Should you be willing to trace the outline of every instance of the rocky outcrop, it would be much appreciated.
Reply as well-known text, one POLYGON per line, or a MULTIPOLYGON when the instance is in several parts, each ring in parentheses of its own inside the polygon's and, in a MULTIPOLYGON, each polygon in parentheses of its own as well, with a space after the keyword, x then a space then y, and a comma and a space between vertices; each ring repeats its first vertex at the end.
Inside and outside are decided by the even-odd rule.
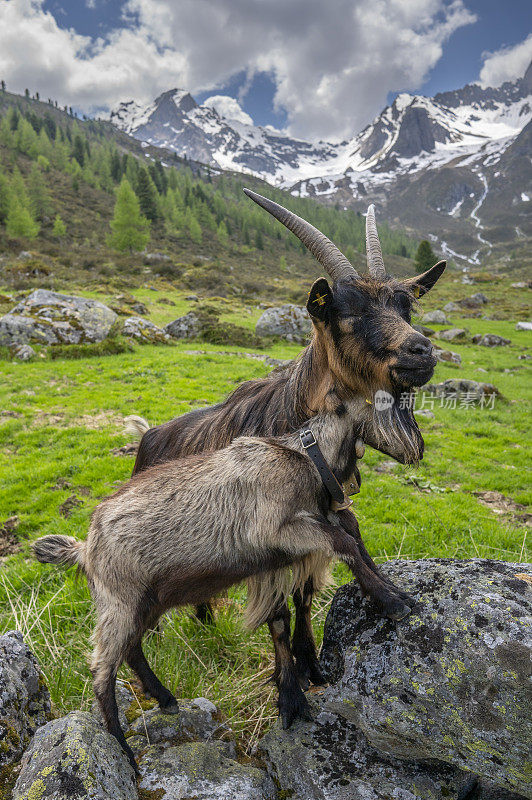
POLYGON ((164 331, 149 320, 136 316, 130 316, 124 320, 122 331, 123 335, 133 338, 141 342, 148 343, 164 343, 168 342, 170 338, 169 334, 164 331))
POLYGON ((221 741, 211 742, 196 741, 169 747, 158 745, 151 746, 144 752, 139 765, 141 774, 140 788, 160 792, 156 796, 164 800, 230 800, 277 800, 278 795, 272 779, 261 769, 249 764, 241 764, 234 758, 234 751, 229 744, 221 741))
POLYGON ((502 396, 498 389, 492 384, 465 379, 448 379, 438 384, 427 384, 418 391, 433 394, 439 397, 454 397, 458 398, 462 395, 467 394, 470 398, 477 399, 494 395, 502 399, 502 396))
POLYGON ((525 330, 529 331, 532 330, 532 322, 528 321, 520 321, 516 323, 515 329, 518 330, 525 330))
POLYGON ((443 306, 443 311, 447 313, 452 313, 460 311, 460 308, 458 304, 452 301, 449 302, 443 306))
POLYGON ((278 336, 288 341, 302 344, 307 342, 312 326, 306 307, 287 304, 280 307, 275 307, 266 309, 257 322, 255 331, 258 336, 278 336))
POLYGON ((424 314, 421 320, 422 324, 450 324, 444 312, 440 310, 434 310, 424 314))
POLYGON ((21 634, 16 630, 0 636, 0 770, 19 761, 25 748, 38 727, 44 725, 49 718, 50 712, 50 698, 41 672, 33 654, 24 642, 21 634))
POLYGON ((443 349, 438 347, 434 347, 433 351, 438 361, 454 363, 461 364, 461 357, 459 354, 452 351, 443 349))
POLYGON ((412 328, 417 331, 423 335, 427 337, 431 337, 435 334, 435 330, 429 327, 419 324, 414 324, 413 323, 412 328))
POLYGON ((36 354, 34 349, 29 345, 13 345, 10 349, 11 355, 14 360, 21 361, 29 361, 33 359, 36 354))
POLYGON ((437 338, 444 341, 453 342, 464 343, 468 341, 469 337, 469 332, 467 329, 459 328, 453 328, 441 331, 436 334, 437 338))
POLYGON ((473 343, 478 345, 487 347, 506 346, 511 344, 511 340, 505 338, 495 334, 484 333, 486 334, 477 334, 473 336, 472 341, 473 343))
MULTIPOLYGON (((447 764, 398 759, 382 753, 372 747, 358 727, 330 708, 323 696, 317 696, 311 703, 313 723, 296 723, 287 731, 283 731, 279 724, 275 724, 261 741, 258 750, 281 792, 281 797, 289 797, 293 800, 442 800, 446 798, 454 800, 470 785, 473 790, 474 782, 470 774, 447 764)), ((501 789, 490 782, 482 781, 467 800, 519 800, 518 796, 501 789)))
POLYGON ((385 574, 417 599, 411 615, 397 624, 376 616, 373 608, 354 584, 342 587, 336 594, 327 619, 322 652, 322 666, 331 684, 323 696, 328 708, 361 730, 371 745, 381 753, 410 761, 433 760, 477 775, 523 797, 532 798, 532 764, 530 746, 532 739, 532 698, 530 690, 532 643, 532 565, 498 562, 486 560, 458 561, 434 559, 419 561, 395 561, 384 565, 385 574))
POLYGON ((176 319, 165 326, 164 331, 170 336, 175 339, 194 338, 200 335, 202 327, 198 315, 193 312, 190 312, 185 315, 176 319))
POLYGON ((106 338, 117 318, 115 312, 97 300, 65 295, 42 289, 37 289, 19 303, 7 314, 0 318, 0 345, 26 344, 30 342, 41 344, 73 344, 101 341, 106 338))
POLYGON ((94 800, 109 800, 114 797, 123 800, 137 800, 138 796, 134 772, 116 739, 108 733, 94 716, 85 712, 73 712, 39 728, 23 758, 20 774, 13 792, 13 800, 66 800, 70 798, 90 798, 94 800))

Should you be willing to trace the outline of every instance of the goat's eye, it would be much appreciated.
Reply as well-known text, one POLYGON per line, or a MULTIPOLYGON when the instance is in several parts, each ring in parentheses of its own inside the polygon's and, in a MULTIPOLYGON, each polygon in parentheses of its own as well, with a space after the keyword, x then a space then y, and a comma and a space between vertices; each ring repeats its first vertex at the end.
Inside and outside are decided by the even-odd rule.
POLYGON ((397 292, 394 296, 393 301, 395 306, 399 313, 406 321, 410 322, 411 312, 411 305, 410 298, 405 294, 401 292, 397 292))

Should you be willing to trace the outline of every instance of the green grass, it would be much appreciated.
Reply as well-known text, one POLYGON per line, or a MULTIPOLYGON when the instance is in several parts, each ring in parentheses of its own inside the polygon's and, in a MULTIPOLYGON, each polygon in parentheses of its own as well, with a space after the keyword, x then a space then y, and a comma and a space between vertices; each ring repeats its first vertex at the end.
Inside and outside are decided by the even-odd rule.
MULTIPOLYGON (((29 541, 50 532, 85 537, 92 508, 131 474, 132 459, 111 453, 127 441, 121 430, 121 418, 135 412, 155 424, 222 398, 242 381, 266 375, 269 369, 263 362, 245 357, 243 348, 189 342, 168 346, 136 346, 134 351, 110 355, 95 354, 74 360, 41 358, 27 364, 0 360, 2 379, 0 386, 0 525, 13 514, 21 518, 17 533, 22 549, 4 560, 0 573, 0 631, 20 627, 41 664, 58 713, 90 705, 92 694, 86 660, 92 623, 91 603, 84 579, 76 580, 74 572, 39 565, 30 558, 29 541), (58 509, 72 493, 82 501, 66 519, 58 509)), ((377 561, 400 557, 486 557, 523 562, 529 558, 525 527, 515 514, 498 514, 481 503, 473 492, 495 490, 523 505, 530 502, 527 455, 530 444, 530 362, 517 357, 530 352, 530 332, 515 332, 515 320, 521 313, 524 296, 500 284, 471 288, 452 286, 450 279, 427 308, 480 289, 493 298, 503 294, 504 301, 486 307, 487 314, 504 307, 502 321, 452 318, 454 324, 467 327, 472 332, 494 332, 513 340, 509 347, 492 349, 470 345, 450 345, 463 356, 461 367, 439 363, 434 380, 462 377, 494 383, 506 399, 496 401, 494 409, 447 409, 434 405, 435 419, 420 418, 427 452, 419 468, 396 466, 391 473, 378 473, 374 468, 387 458, 369 449, 362 463, 363 486, 354 506, 367 546, 377 561)), ((275 691, 266 681, 273 667, 267 630, 249 634, 241 622, 245 591, 237 586, 219 604, 216 627, 201 627, 187 609, 168 614, 160 632, 147 637, 148 658, 164 682, 181 697, 205 696, 220 705, 248 747, 275 714, 275 691)), ((163 283, 155 293, 143 287, 134 291, 136 298, 149 303, 150 318, 161 325, 194 307, 183 292, 163 283), (162 295, 175 300, 175 307, 159 303, 162 295)), ((213 301, 225 319, 252 329, 261 310, 222 299, 213 301)), ((327 609, 334 592, 334 586, 317 600, 314 615, 316 638, 320 641, 327 609)), ((260 353, 280 358, 294 357, 300 348, 278 342, 260 353)), ((335 586, 350 579, 344 567, 335 569, 335 586)), ((114 291, 105 287, 102 292, 80 292, 109 301, 114 291)))

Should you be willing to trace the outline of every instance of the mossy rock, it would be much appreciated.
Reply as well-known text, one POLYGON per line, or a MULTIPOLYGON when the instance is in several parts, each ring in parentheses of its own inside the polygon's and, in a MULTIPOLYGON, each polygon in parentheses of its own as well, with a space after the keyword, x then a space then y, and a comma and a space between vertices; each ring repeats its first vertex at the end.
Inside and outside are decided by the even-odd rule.
POLYGON ((421 760, 431 759, 470 771, 524 797, 532 799, 532 696, 530 688, 532 645, 532 565, 479 559, 467 561, 431 559, 415 561, 392 561, 382 567, 384 573, 416 600, 411 614, 398 624, 379 616, 353 583, 338 590, 326 620, 321 661, 331 685, 324 694, 329 708, 360 728, 374 748, 401 758, 421 760))

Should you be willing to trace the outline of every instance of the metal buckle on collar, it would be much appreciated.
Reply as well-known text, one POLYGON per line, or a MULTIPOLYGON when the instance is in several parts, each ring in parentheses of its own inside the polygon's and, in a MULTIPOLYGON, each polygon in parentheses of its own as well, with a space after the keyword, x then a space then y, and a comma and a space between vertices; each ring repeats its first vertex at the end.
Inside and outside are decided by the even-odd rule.
POLYGON ((315 437, 311 430, 309 429, 300 432, 300 437, 301 443, 304 449, 307 449, 312 446, 317 444, 315 437))

